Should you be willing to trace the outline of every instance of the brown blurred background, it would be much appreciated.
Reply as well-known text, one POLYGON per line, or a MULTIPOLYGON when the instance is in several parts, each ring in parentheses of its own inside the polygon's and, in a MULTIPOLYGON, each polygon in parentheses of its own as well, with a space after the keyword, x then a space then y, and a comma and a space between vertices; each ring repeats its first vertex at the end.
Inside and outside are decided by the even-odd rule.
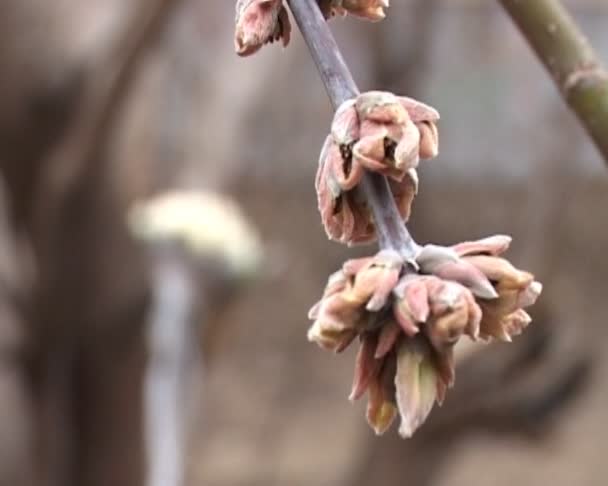
MULTIPOLYGON (((605 322, 608 230, 602 222, 608 191, 605 165, 498 3, 479 0, 396 0, 382 24, 365 24, 349 18, 331 23, 361 89, 385 89, 422 99, 442 112, 440 158, 421 165, 421 190, 414 206, 411 230, 419 242, 450 243, 503 232, 514 236, 511 261, 536 273, 546 288, 533 313, 534 323, 515 343, 468 350, 460 363, 456 387, 413 440, 402 441, 394 430, 378 439, 365 424, 363 405, 347 401, 354 357, 352 351, 335 357, 306 342, 307 310, 319 297, 327 277, 348 256, 369 253, 371 248, 346 249, 326 240, 317 212, 313 183, 319 150, 331 117, 331 107, 298 32, 287 50, 271 45, 252 58, 240 59, 232 51, 233 1, 175 0, 0 0, 0 165, 3 173, 0 270, 0 486, 31 485, 126 486, 373 485, 605 485, 608 480, 607 449, 608 366, 605 322), (239 203, 264 253, 253 278, 226 268, 229 244, 246 244, 223 216, 208 222, 204 204, 189 218, 178 246, 157 235, 135 238, 127 223, 129 209, 169 190, 219 192, 239 203), (170 372, 156 394, 144 392, 156 365, 170 372), (222 250, 187 244, 208 231, 222 250), (154 329, 169 330, 154 341, 154 329)), ((603 0, 565 1, 603 59, 608 60, 608 4, 603 0)))

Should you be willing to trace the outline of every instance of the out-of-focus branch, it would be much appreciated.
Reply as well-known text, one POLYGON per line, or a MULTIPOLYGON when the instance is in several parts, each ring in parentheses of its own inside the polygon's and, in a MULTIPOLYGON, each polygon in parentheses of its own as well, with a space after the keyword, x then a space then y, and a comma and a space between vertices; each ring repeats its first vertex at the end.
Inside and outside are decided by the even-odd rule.
POLYGON ((189 427, 192 421, 187 413, 189 402, 193 400, 200 406, 197 386, 201 381, 201 361, 199 353, 196 322, 201 318, 201 305, 197 303, 197 288, 194 273, 179 251, 169 245, 161 245, 155 253, 153 279, 153 304, 148 332, 149 360, 145 384, 145 395, 146 445, 148 461, 147 486, 180 486, 185 484, 186 460, 189 427))
POLYGON ((570 15, 558 0, 538 0, 532 1, 510 0, 500 0, 501 4, 511 17, 549 72, 565 100, 578 117, 595 143, 604 158, 608 164, 608 74, 588 41, 570 15))

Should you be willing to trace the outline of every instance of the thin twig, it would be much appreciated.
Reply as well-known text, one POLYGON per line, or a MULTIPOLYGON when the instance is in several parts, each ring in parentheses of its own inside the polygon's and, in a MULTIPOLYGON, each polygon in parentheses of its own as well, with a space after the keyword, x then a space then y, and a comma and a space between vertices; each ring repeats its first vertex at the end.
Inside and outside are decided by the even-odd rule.
MULTIPOLYGON (((337 108, 345 101, 358 95, 359 91, 328 26, 315 0, 288 0, 293 15, 307 44, 333 106, 337 108)), ((365 174, 360 189, 373 213, 380 248, 397 250, 408 260, 413 261, 418 250, 418 246, 409 233, 401 218, 391 193, 388 182, 384 176, 370 173, 365 174)))
POLYGON ((574 20, 558 0, 536 0, 532 1, 510 0, 500 0, 501 4, 511 17, 549 72, 565 100, 576 114, 608 164, 608 73, 600 61, 589 42, 576 24, 574 20))

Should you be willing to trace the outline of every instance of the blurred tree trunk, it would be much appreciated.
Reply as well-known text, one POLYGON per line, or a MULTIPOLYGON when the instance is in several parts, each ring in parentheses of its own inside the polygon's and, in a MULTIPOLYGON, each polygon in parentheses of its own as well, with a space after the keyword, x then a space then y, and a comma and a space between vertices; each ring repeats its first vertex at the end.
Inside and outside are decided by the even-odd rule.
MULTIPOLYGON (((141 387, 145 358, 143 327, 148 297, 148 288, 141 251, 130 239, 123 220, 126 204, 114 184, 111 147, 112 131, 119 117, 137 67, 174 4, 175 0, 138 0, 134 2, 87 0, 40 2, 32 0, 3 0, 0 24, 0 91, 3 109, 0 115, 0 167, 6 181, 12 228, 31 248, 32 278, 22 286, 20 314, 25 337, 20 347, 30 380, 14 382, 14 395, 27 397, 32 406, 28 426, 32 431, 32 438, 13 441, 24 468, 38 477, 16 482, 0 470, 0 485, 28 484, 106 486, 110 484, 137 486, 143 484, 143 449, 141 387)), ((25 273, 26 261, 21 254, 20 268, 25 273)))

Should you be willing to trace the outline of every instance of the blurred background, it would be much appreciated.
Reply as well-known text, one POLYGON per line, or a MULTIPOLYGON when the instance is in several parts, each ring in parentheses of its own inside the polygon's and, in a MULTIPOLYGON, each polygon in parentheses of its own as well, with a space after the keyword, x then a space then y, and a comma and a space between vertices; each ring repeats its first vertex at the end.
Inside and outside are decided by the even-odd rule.
MULTIPOLYGON (((442 112, 440 157, 420 166, 421 187, 409 226, 418 242, 452 243, 503 232, 514 236, 510 259, 545 283, 545 293, 532 311, 535 323, 511 345, 493 345, 461 354, 456 387, 413 440, 401 441, 395 429, 378 439, 364 422, 364 403, 348 403, 354 353, 333 356, 306 342, 307 310, 319 298, 328 275, 350 256, 368 254, 372 248, 347 249, 326 240, 317 211, 313 183, 318 154, 333 113, 299 33, 286 50, 274 45, 244 60, 233 54, 234 2, 193 0, 0 0, 0 166, 2 170, 0 259, 0 485, 104 486, 395 485, 605 485, 608 390, 607 328, 605 324, 608 229, 602 224, 602 208, 608 204, 608 183, 605 164, 561 100, 548 77, 497 2, 478 0, 396 0, 382 24, 365 24, 349 18, 332 21, 332 27, 361 89, 385 89, 424 100, 442 112)), ((604 61, 608 61, 608 5, 605 0, 569 0, 568 6, 604 61)))

